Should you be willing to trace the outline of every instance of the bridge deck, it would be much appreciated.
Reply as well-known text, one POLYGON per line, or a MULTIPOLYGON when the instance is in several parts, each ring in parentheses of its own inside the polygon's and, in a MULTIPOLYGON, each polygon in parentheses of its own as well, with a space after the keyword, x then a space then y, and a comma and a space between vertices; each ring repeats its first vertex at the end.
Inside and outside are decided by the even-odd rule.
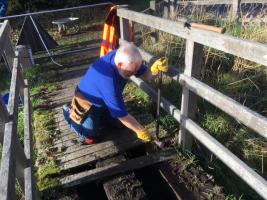
MULTIPOLYGON (((111 164, 104 167, 97 167, 98 162, 124 153, 134 148, 144 145, 140 140, 138 140, 133 132, 125 128, 120 129, 108 128, 102 131, 100 135, 101 140, 97 143, 92 145, 83 145, 78 142, 78 138, 74 132, 70 129, 63 116, 62 107, 65 104, 70 102, 73 96, 75 88, 81 78, 85 73, 89 65, 84 65, 67 68, 59 69, 56 83, 59 87, 57 91, 51 93, 47 96, 53 111, 56 124, 56 137, 53 142, 53 146, 51 149, 62 173, 60 180, 63 187, 68 187, 105 178, 105 177, 118 174, 157 163, 172 158, 174 154, 172 150, 149 156, 144 156, 129 160, 126 159, 117 165, 111 164)), ((96 51, 92 53, 92 57, 98 53, 96 51)), ((153 120, 150 116, 150 121, 153 120)))

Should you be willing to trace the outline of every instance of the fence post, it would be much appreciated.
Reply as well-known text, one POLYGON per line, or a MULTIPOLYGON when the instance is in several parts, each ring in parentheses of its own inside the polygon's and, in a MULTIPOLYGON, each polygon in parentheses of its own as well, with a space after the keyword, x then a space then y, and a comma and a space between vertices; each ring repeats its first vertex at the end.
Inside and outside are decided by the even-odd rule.
MULTIPOLYGON (((186 43, 185 62, 185 67, 184 74, 190 77, 200 78, 202 60, 203 50, 203 45, 197 43, 191 40, 187 39, 186 43)), ((184 118, 189 118, 193 119, 195 117, 195 113, 197 108, 197 96, 193 93, 189 91, 189 89, 184 86, 183 85, 182 98, 181 107, 181 111, 182 121, 186 119, 184 118)), ((191 150, 193 139, 192 135, 181 125, 180 127, 179 136, 179 143, 185 151, 186 150, 191 150)))
POLYGON ((154 13, 156 10, 156 1, 155 0, 151 0, 150 3, 150 9, 153 10, 154 13))
POLYGON ((29 48, 24 45, 19 45, 15 48, 19 53, 20 65, 23 71, 28 68, 32 67, 33 65, 32 59, 33 60, 32 56, 30 52, 31 51, 30 48, 29 48))
POLYGON ((164 0, 163 16, 163 18, 168 18, 169 16, 169 10, 170 0, 164 0))
POLYGON ((174 0, 170 0, 169 3, 169 9, 170 10, 169 13, 170 11, 169 16, 171 19, 174 19, 175 15, 175 4, 174 0))
POLYGON ((233 0, 232 7, 232 19, 237 20, 239 19, 240 15, 240 10, 241 0, 233 0))
POLYGON ((120 33, 121 39, 131 42, 131 30, 130 32, 131 26, 133 26, 132 22, 131 22, 128 20, 124 18, 120 17, 120 33))

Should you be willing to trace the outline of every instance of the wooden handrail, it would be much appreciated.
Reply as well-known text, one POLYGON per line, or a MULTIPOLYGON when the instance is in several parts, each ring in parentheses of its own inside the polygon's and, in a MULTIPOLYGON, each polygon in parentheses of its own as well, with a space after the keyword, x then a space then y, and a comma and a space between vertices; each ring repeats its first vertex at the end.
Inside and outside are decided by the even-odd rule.
POLYGON ((0 195, 3 200, 15 199, 15 163, 15 138, 17 130, 18 114, 18 92, 17 88, 18 78, 17 74, 18 60, 19 59, 15 58, 12 72, 12 76, 10 90, 9 100, 8 107, 8 111, 12 118, 12 120, 6 123, 5 127, 5 131, 3 144, 3 148, 1 164, 1 168, 0 175, 1 179, 0 184, 0 195))
POLYGON ((0 174, 1 179, 0 184, 0 198, 4 200, 15 199, 15 184, 17 179, 27 200, 38 199, 36 184, 34 179, 33 158, 33 149, 31 123, 31 117, 29 89, 26 79, 24 85, 23 75, 21 71, 19 55, 17 51, 16 54, 10 40, 10 26, 7 20, 0 26, 0 56, 6 56, 8 67, 12 73, 11 83, 9 95, 8 108, 6 109, 1 95, 0 106, 0 120, 5 123, 4 134, 3 134, 1 126, 0 141, 3 146, 0 174), (24 132, 25 140, 24 144, 25 150, 22 146, 17 135, 18 117, 18 103, 19 95, 24 99, 25 117, 24 115, 25 123, 25 130, 24 132))
POLYGON ((200 44, 211 47, 224 52, 261 64, 267 66, 267 45, 260 43, 238 38, 225 34, 221 34, 194 28, 189 29, 185 27, 183 23, 179 22, 172 21, 158 17, 153 16, 121 8, 117 11, 118 16, 124 19, 142 24, 146 26, 160 30, 164 32, 169 33, 182 38, 191 40, 200 44))
POLYGON ((263 116, 243 105, 237 102, 231 98, 216 90, 212 88, 206 84, 192 77, 190 77, 184 74, 181 74, 179 80, 180 84, 184 86, 196 94, 209 102, 221 110, 233 117, 259 134, 266 139, 267 139, 267 118, 263 116))
MULTIPOLYGON (((211 136, 191 119, 168 101, 168 100, 161 96, 160 105, 163 108, 180 123, 181 127, 183 127, 187 130, 198 140, 220 159, 227 166, 260 195, 266 199, 267 197, 267 183, 265 179, 258 174, 246 164, 211 136)), ((185 68, 185 74, 172 67, 171 66, 168 74, 175 80, 183 86, 183 91, 187 90, 186 95, 188 95, 188 90, 200 96, 239 120, 266 138, 267 126, 267 119, 257 113, 238 103, 232 99, 213 89, 204 83, 192 77, 188 70, 192 70, 192 68, 185 68), (237 109, 241 112, 244 111, 243 115, 237 112, 233 112, 237 109), (220 103, 222 103, 226 106, 221 106, 220 103), (231 107, 230 110, 227 106, 231 107), (218 100, 217 97, 221 97, 218 100)), ((131 80, 139 87, 143 90, 156 102, 157 97, 157 92, 145 82, 140 79, 135 77, 131 77, 131 80)), ((187 56, 185 59, 186 65, 191 66, 196 64, 194 60, 194 51, 196 51, 192 38, 186 36, 187 42, 187 56)), ((154 57, 143 50, 139 50, 143 58, 147 63, 154 57)), ((127 38, 127 33, 124 28, 121 28, 123 38, 127 38)), ((245 41, 246 44, 251 47, 254 42, 245 41)), ((136 18, 128 17, 127 19, 136 22, 136 18)), ((149 23, 149 26, 155 28, 154 23, 149 23)), ((243 41, 239 39, 237 40, 240 44, 243 41)), ((168 28, 162 31, 168 32, 168 28)), ((235 41, 235 38, 231 37, 229 38, 235 41)), ((120 40, 121 44, 122 43, 127 41, 120 40)), ((184 104, 180 109, 184 109, 184 104)), ((145 16, 146 19, 151 16, 145 16)), ((187 96, 187 102, 190 96, 187 96)), ((205 36, 209 36, 208 32, 205 36)), ((256 47, 258 43, 254 43, 256 47)), ((120 24, 123 26, 124 22, 120 24)), ((132 12, 131 10, 126 12, 132 12)), ((128 14, 123 16, 129 16, 128 14)), ((200 70, 199 68, 194 70, 200 70)), ((266 46, 262 48, 267 48, 266 46)))

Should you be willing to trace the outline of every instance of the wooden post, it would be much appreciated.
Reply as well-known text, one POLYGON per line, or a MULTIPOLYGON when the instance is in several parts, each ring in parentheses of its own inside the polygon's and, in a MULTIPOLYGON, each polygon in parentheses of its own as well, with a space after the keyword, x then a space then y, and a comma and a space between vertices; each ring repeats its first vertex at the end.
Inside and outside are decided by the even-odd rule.
POLYGON ((169 12, 170 10, 169 17, 172 19, 174 19, 175 15, 175 8, 174 3, 175 5, 174 0, 170 0, 169 3, 169 12))
POLYGON ((150 3, 150 9, 153 10, 154 13, 156 10, 156 1, 155 0, 151 0, 150 3))
POLYGON ((131 29, 132 23, 130 23, 130 21, 124 18, 120 17, 120 31, 121 39, 125 40, 130 42, 131 40, 130 27, 131 29))
MULTIPOLYGON (((203 45, 197 43, 193 41, 188 39, 186 43, 185 62, 185 67, 184 74, 189 75, 187 76, 198 78, 200 77, 202 60, 203 50, 203 45)), ((181 109, 182 121, 186 119, 184 118, 189 118, 193 119, 195 116, 195 114, 197 106, 197 96, 193 93, 189 91, 189 89, 184 86, 183 87, 182 98, 181 109)), ((191 150, 193 139, 192 135, 181 125, 180 127, 179 136, 179 143, 185 151, 186 150, 191 150)))
POLYGON ((164 0, 163 16, 163 18, 166 18, 166 20, 169 16, 169 10, 170 0, 164 0))
POLYGON ((232 19, 237 20, 239 19, 240 15, 240 8, 241 0, 233 0, 232 7, 232 19))
POLYGON ((17 46, 16 47, 16 51, 20 52, 19 53, 20 67, 21 65, 22 70, 29 68, 33 66, 32 60, 32 56, 30 52, 30 49, 23 45, 19 45, 17 46))

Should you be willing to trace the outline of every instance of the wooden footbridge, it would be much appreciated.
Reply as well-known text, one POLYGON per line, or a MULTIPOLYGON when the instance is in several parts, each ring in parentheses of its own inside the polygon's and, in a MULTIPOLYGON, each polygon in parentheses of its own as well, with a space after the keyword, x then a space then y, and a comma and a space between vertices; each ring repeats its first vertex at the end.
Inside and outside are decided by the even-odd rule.
MULTIPOLYGON (((191 149, 193 138, 197 139, 261 196, 267 200, 267 181, 258 174, 197 124, 194 120, 197 106, 196 101, 199 96, 236 119, 266 139, 267 135, 267 119, 202 82, 198 79, 200 75, 200 69, 204 46, 206 46, 267 66, 267 45, 207 31, 194 28, 189 29, 185 28, 184 24, 157 17, 120 8, 117 13, 120 18, 121 42, 126 42, 130 40, 129 24, 137 23, 186 39, 185 66, 184 72, 180 72, 174 67, 170 67, 169 76, 182 86, 182 100, 180 109, 171 104, 168 100, 162 97, 159 104, 180 123, 179 143, 183 149, 191 149)), ((63 188, 67 188, 94 181, 109 180, 108 177, 120 177, 124 174, 138 169, 174 158, 176 154, 174 150, 168 148, 157 151, 148 151, 146 155, 128 159, 123 156, 124 152, 142 146, 148 146, 140 141, 128 129, 105 129, 102 134, 103 140, 99 143, 88 146, 84 146, 75 142, 75 136, 64 121, 61 108, 63 104, 70 102, 75 87, 87 68, 89 64, 85 66, 78 66, 59 71, 57 83, 61 86, 57 91, 52 92, 49 96, 57 126, 58 136, 54 143, 55 155, 63 176, 60 179, 60 183, 63 188)), ((15 184, 17 179, 22 188, 26 199, 40 199, 34 176, 33 153, 33 134, 31 126, 31 118, 32 112, 30 104, 28 81, 23 78, 21 66, 25 66, 24 60, 19 53, 15 51, 10 39, 10 26, 7 19, 0 26, 0 53, 7 63, 12 74, 10 90, 10 95, 7 110, 0 97, 0 117, 2 124, 0 131, 0 141, 3 147, 0 176, 0 197, 4 200, 15 199, 15 184), (20 145, 17 134, 18 114, 18 95, 23 96, 25 125, 24 136, 24 144, 20 145)), ((132 76, 131 80, 155 100, 157 96, 157 92, 141 79, 132 76)), ((153 56, 140 49, 144 60, 149 63, 153 56)), ((89 52, 93 57, 99 53, 95 50, 89 52)), ((110 182, 107 187, 115 187, 114 182, 110 182)), ((142 195, 134 198, 142 199, 142 195)), ((134 196, 123 198, 128 199, 134 196)))

